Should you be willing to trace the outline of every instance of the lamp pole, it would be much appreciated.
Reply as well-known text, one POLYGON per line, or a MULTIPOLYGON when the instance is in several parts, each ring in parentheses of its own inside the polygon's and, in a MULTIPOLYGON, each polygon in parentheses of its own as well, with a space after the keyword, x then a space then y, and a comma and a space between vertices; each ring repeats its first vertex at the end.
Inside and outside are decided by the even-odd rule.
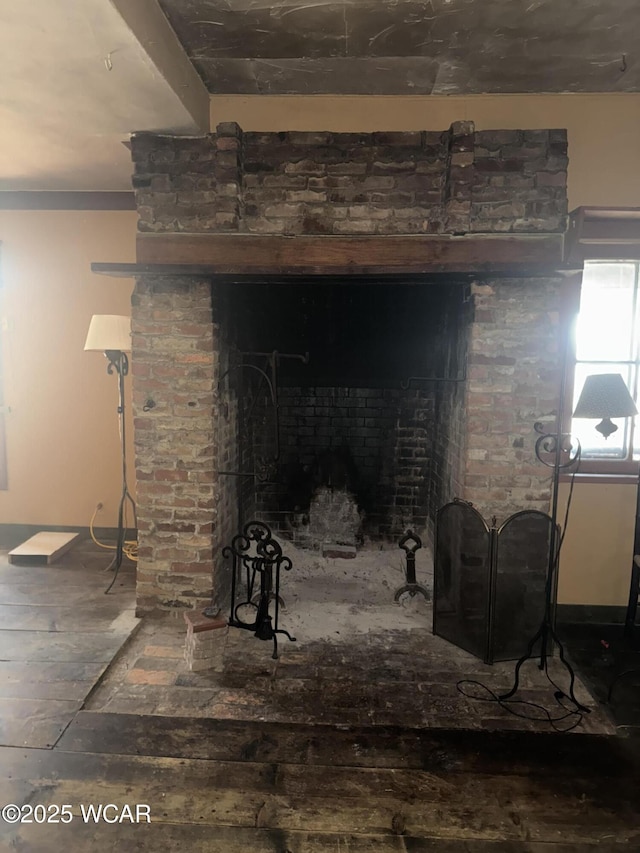
POLYGON ((115 370, 118 378, 118 404, 119 428, 121 440, 121 458, 122 474, 121 495, 118 510, 118 523, 115 555, 106 570, 112 570, 114 575, 104 594, 109 593, 115 582, 124 557, 124 549, 126 538, 125 514, 127 501, 131 503, 133 511, 134 528, 136 525, 136 507, 135 502, 129 491, 127 481, 126 444, 126 431, 124 377, 128 374, 129 362, 126 353, 120 350, 105 350, 105 354, 108 360, 107 372, 112 375, 115 370))
POLYGON ((627 608, 623 635, 625 640, 631 641, 634 637, 640 593, 640 547, 640 474, 639 476, 636 494, 636 501, 633 554, 629 599, 627 608))
POLYGON ((561 374, 559 398, 556 419, 556 431, 552 433, 546 431, 545 425, 539 421, 534 424, 534 430, 539 436, 535 445, 535 457, 543 464, 553 469, 552 478, 551 527, 549 535, 548 565, 545 587, 545 604, 543 618, 539 628, 530 641, 524 654, 516 663, 513 686, 508 692, 499 696, 500 700, 508 700, 519 690, 520 669, 526 661, 536 657, 535 648, 540 642, 540 657, 538 668, 548 674, 548 659, 553 651, 554 643, 558 648, 559 658, 569 674, 569 688, 565 694, 579 712, 589 713, 589 709, 579 702, 574 694, 575 672, 564 656, 564 648, 555 630, 555 609, 554 604, 561 540, 557 523, 560 473, 579 463, 580 447, 579 441, 573 442, 570 434, 563 432, 565 398, 567 390, 567 373, 570 338, 568 332, 565 337, 563 356, 561 360, 561 374))
POLYGON ((129 491, 127 482, 125 397, 124 379, 129 371, 129 362, 126 351, 131 349, 131 321, 128 316, 118 315, 93 315, 90 323, 84 350, 103 352, 108 361, 107 374, 116 373, 118 380, 118 413, 121 444, 121 492, 118 511, 117 537, 114 557, 106 570, 114 570, 114 575, 105 593, 109 593, 115 582, 125 554, 126 534, 126 505, 129 500, 133 509, 133 525, 137 527, 135 502, 129 491))

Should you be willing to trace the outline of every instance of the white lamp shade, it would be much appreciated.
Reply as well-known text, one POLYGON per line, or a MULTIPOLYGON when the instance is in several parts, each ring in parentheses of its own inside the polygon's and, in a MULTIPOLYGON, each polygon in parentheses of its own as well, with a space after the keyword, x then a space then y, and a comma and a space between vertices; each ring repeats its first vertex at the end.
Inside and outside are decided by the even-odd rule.
POLYGON ((129 317, 120 315, 93 315, 90 324, 84 348, 85 351, 131 351, 131 321, 129 317))
POLYGON ((624 381, 620 374, 600 374, 587 376, 573 415, 576 418, 623 418, 637 415, 637 409, 624 381))

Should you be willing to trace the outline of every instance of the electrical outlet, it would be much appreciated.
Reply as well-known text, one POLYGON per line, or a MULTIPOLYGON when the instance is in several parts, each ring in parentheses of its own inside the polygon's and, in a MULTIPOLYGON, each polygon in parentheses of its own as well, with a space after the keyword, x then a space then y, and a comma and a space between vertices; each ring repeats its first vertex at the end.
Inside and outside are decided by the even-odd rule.
POLYGON ((96 506, 96 511, 99 511, 103 509, 103 504, 102 502, 98 502, 96 506))

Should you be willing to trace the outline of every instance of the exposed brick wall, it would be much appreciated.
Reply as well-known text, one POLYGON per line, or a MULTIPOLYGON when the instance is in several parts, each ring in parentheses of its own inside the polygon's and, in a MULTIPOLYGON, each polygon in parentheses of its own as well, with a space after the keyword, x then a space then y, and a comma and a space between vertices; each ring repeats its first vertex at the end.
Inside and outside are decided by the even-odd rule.
POLYGON ((131 141, 134 166, 133 184, 139 216, 138 229, 142 231, 171 232, 180 231, 238 231, 241 212, 241 133, 236 124, 219 124, 215 134, 199 137, 177 137, 144 133, 133 136, 131 141))
POLYGON ((251 418, 252 397, 248 395, 241 397, 239 404, 238 460, 239 466, 238 470, 245 475, 237 478, 237 487, 239 491, 239 527, 255 518, 257 510, 255 480, 252 475, 256 469, 256 455, 255 448, 257 440, 255 432, 255 421, 251 418))
POLYGON ((516 510, 533 509, 549 511, 551 471, 535 459, 534 450, 538 436, 532 427, 536 421, 547 422, 553 431, 558 410, 562 360, 559 309, 561 280, 552 278, 531 278, 486 282, 472 286, 473 318, 469 336, 468 373, 464 408, 466 421, 463 472, 463 497, 471 501, 487 517, 494 514, 501 520, 516 510))
POLYGON ((242 415, 237 367, 237 355, 232 335, 233 326, 230 321, 227 294, 224 288, 213 286, 214 311, 217 315, 217 323, 219 346, 219 367, 214 388, 215 416, 217 435, 214 459, 214 494, 216 498, 214 525, 212 529, 212 543, 214 570, 214 582, 213 597, 217 605, 224 609, 229 599, 231 578, 223 557, 222 552, 239 530, 240 519, 242 479, 235 474, 241 467, 241 445, 239 438, 242 427, 242 415))
POLYGON ((465 384, 456 382, 447 384, 439 388, 436 397, 434 424, 434 445, 428 522, 429 532, 433 533, 435 519, 438 509, 456 497, 465 497, 464 476, 464 466, 466 429, 465 384))
POLYGON ((217 572, 219 551, 235 521, 234 481, 218 477, 220 464, 235 464, 236 441, 233 411, 221 418, 217 389, 220 365, 225 350, 210 282, 190 278, 139 278, 132 299, 132 363, 139 544, 138 555, 138 607, 141 613, 158 608, 195 607, 226 596, 225 578, 217 572))
POLYGON ((488 522, 494 514, 501 523, 513 513, 527 508, 548 512, 550 503, 551 471, 535 458, 535 444, 539 436, 534 430, 534 422, 543 421, 553 433, 558 410, 561 375, 561 331, 559 323, 560 279, 509 279, 471 285, 471 298, 459 320, 456 356, 457 364, 466 365, 466 381, 442 386, 436 396, 430 518, 434 518, 438 508, 455 497, 471 501, 488 522))
POLYGON ((306 468, 312 481, 314 465, 325 451, 346 448, 355 466, 357 496, 365 515, 365 533, 374 536, 397 536, 409 527, 422 529, 426 523, 433 436, 434 392, 430 391, 370 388, 307 387, 303 388, 281 388, 279 393, 280 413, 280 430, 282 450, 277 482, 256 486, 257 508, 261 517, 286 531, 296 497, 287 485, 287 473, 298 463, 306 468))
POLYGON ((429 532, 433 534, 435 517, 439 508, 456 497, 465 497, 464 469, 467 417, 466 413, 467 357, 471 327, 471 303, 465 291, 462 306, 454 317, 449 310, 442 319, 442 327, 446 334, 439 344, 447 354, 445 372, 455 381, 439 384, 436 390, 434 420, 434 444, 430 494, 429 519, 429 532))
POLYGON ((421 531, 426 525, 429 502, 430 476, 433 458, 434 416, 434 391, 408 390, 401 395, 397 421, 392 441, 392 453, 383 451, 382 462, 388 502, 387 517, 381 520, 379 531, 382 535, 396 537, 410 528, 421 531))
POLYGON ((475 141, 471 203, 470 232, 531 232, 564 231, 566 227, 567 201, 566 189, 568 160, 566 131, 562 130, 482 131, 475 133, 475 141))
POLYGON ((282 234, 404 234, 489 232, 563 232, 566 222, 566 130, 508 131, 475 131, 473 122, 457 122, 444 132, 348 133, 309 132, 245 133, 234 123, 219 124, 215 134, 193 138, 140 134, 133 137, 134 184, 142 231, 226 232, 231 231, 282 234))
POLYGON ((445 229, 443 207, 448 149, 448 134, 433 132, 377 133, 372 134, 328 133, 244 134, 243 195, 245 206, 244 230, 265 233, 294 234, 399 234, 437 232, 445 229))

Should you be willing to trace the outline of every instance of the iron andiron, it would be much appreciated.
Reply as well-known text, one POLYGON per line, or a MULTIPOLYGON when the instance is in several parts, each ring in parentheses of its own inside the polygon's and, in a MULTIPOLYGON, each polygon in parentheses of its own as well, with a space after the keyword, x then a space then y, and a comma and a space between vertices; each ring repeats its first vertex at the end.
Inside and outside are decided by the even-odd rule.
POLYGON ((426 600, 430 600, 430 593, 425 587, 417 583, 416 577, 415 560, 415 553, 423 547, 421 538, 408 529, 399 542, 398 547, 405 551, 406 559, 406 568, 405 570, 406 580, 405 584, 398 588, 394 595, 394 601, 398 603, 402 595, 409 594, 412 598, 419 594, 423 596, 426 600))
POLYGON ((277 635, 282 634, 295 643, 295 639, 286 631, 278 627, 279 611, 281 599, 279 594, 281 569, 288 571, 292 568, 292 561, 283 554, 280 545, 273 537, 271 529, 264 522, 252 521, 245 525, 242 532, 234 537, 231 544, 223 549, 223 557, 232 559, 232 582, 229 626, 254 631, 254 636, 265 641, 272 640, 274 645, 273 658, 278 659, 277 635), (253 621, 247 621, 239 615, 244 608, 256 615, 253 621), (238 588, 244 570, 246 592, 241 593, 238 588), (269 613, 270 602, 273 602, 273 616, 269 613), (255 591, 259 578, 259 592, 255 591))

